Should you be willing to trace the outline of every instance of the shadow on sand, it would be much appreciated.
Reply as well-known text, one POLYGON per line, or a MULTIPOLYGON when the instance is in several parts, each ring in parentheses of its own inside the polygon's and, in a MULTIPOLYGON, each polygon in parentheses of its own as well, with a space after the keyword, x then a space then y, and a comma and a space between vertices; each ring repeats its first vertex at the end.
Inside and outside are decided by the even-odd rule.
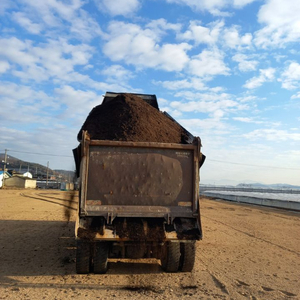
MULTIPOLYGON (((37 276, 76 275, 75 266, 75 262, 76 250, 74 234, 74 222, 52 221, 10 220, 0 220, 0 243, 1 247, 0 256, 0 284, 7 283, 5 284, 13 283, 15 280, 8 278, 12 276, 37 276)), ((153 263, 143 262, 135 263, 113 260, 109 262, 109 268, 108 272, 105 276, 111 276, 119 274, 129 275, 138 274, 149 274, 162 273, 159 263, 153 263)))

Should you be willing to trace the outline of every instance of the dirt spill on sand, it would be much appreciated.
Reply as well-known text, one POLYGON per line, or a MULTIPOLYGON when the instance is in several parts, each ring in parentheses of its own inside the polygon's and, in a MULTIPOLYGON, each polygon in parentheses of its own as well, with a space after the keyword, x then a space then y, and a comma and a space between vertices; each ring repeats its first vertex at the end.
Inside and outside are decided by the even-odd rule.
POLYGON ((154 286, 150 286, 136 285, 134 286, 126 286, 121 289, 123 289, 129 291, 137 292, 139 293, 146 292, 150 292, 162 294, 163 292, 163 290, 158 288, 154 286))

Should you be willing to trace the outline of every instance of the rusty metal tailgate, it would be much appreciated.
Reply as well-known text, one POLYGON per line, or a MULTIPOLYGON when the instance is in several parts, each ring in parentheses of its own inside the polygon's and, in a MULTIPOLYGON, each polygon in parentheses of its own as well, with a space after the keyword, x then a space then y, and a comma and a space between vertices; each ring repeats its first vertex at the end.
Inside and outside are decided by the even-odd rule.
POLYGON ((189 145, 158 143, 122 142, 108 141, 84 140, 81 167, 81 177, 80 216, 103 216, 107 218, 124 217, 179 217, 196 217, 198 207, 199 157, 200 141, 196 144, 189 145))

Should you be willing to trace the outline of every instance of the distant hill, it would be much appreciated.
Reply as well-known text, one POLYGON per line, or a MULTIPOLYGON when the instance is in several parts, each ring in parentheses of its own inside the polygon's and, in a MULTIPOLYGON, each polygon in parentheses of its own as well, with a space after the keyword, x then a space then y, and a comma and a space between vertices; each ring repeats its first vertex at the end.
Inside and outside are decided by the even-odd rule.
POLYGON ((287 184, 266 184, 256 183, 246 184, 242 183, 235 186, 238 187, 244 187, 261 188, 265 188, 282 189, 300 189, 300 186, 287 184))
MULTIPOLYGON (((35 177, 45 177, 47 173, 47 167, 43 165, 36 163, 25 161, 22 160, 17 158, 10 155, 7 155, 10 157, 7 159, 8 163, 6 166, 7 170, 22 173, 24 173, 28 171, 35 177)), ((63 170, 54 170, 49 168, 48 171, 48 175, 51 176, 53 175, 60 178, 64 180, 68 180, 69 178, 72 180, 74 176, 74 172, 73 171, 63 170)), ((4 160, 4 153, 0 153, 0 169, 2 170, 5 164, 1 161, 4 160)))
POLYGON ((64 177, 65 178, 71 181, 73 180, 75 175, 75 171, 63 170, 59 169, 55 169, 54 171, 57 175, 57 173, 64 177))

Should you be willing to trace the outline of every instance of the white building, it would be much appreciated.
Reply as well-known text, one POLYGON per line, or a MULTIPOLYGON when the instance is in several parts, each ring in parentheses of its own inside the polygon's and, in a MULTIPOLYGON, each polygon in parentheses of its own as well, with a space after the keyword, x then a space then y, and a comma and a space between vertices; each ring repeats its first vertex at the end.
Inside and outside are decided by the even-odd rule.
POLYGON ((0 189, 2 187, 3 183, 3 174, 5 178, 5 180, 11 177, 9 173, 5 172, 4 174, 4 171, 0 171, 0 189))
POLYGON ((22 175, 24 176, 22 177, 33 178, 33 175, 29 172, 27 172, 22 175))

